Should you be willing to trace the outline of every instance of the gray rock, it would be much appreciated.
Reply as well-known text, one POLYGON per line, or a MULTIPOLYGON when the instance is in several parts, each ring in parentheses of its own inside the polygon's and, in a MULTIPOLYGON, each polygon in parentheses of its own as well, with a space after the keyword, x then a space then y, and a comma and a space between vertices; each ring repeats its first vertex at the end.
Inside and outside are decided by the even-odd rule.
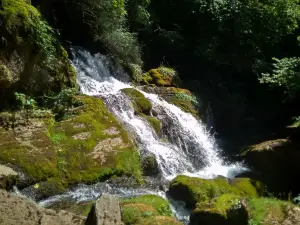
POLYGON ((111 195, 103 194, 96 202, 92 208, 88 216, 86 223, 86 225, 123 225, 123 223, 121 220, 121 212, 119 202, 119 200, 115 197, 111 195))
POLYGON ((19 178, 19 176, 17 172, 16 172, 12 169, 8 167, 1 165, 0 166, 0 189, 4 189, 8 190, 12 188, 17 182, 19 178))
POLYGON ((16 225, 20 224, 25 225, 84 225, 84 218, 65 211, 57 211, 46 209, 41 207, 35 203, 25 198, 11 194, 3 190, 0 190, 0 225, 16 225))

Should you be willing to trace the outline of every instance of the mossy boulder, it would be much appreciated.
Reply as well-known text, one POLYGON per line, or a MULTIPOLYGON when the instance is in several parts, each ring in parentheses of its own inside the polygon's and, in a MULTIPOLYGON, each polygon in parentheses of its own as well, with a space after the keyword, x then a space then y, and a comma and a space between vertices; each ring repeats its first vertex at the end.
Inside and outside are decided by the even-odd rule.
MULTIPOLYGON (((29 124, 19 125, 12 129, 8 129, 0 128, 0 160, 17 166, 23 170, 28 177, 29 175, 32 185, 45 180, 49 184, 55 183, 59 190, 78 183, 92 183, 113 176, 132 176, 141 181, 141 174, 140 157, 135 147, 124 130, 113 115, 107 110, 101 99, 85 96, 78 96, 77 99, 83 103, 83 105, 72 110, 71 114, 67 115, 63 121, 56 122, 53 115, 45 118, 31 118, 29 124)), ((45 197, 47 192, 53 194, 52 189, 48 192, 47 190, 42 192, 45 197)))
POLYGON ((150 115, 150 112, 152 108, 152 104, 151 103, 142 93, 137 90, 133 88, 124 88, 126 89, 122 89, 121 91, 128 96, 131 100, 136 114, 141 114, 150 115))
POLYGON ((199 117, 200 119, 199 110, 202 107, 197 99, 189 90, 180 88, 172 87, 158 87, 144 86, 142 87, 145 92, 153 93, 158 95, 168 102, 174 105, 175 105, 184 111, 191 114, 198 119, 199 117))
POLYGON ((173 69, 168 67, 162 66, 161 66, 156 69, 152 69, 149 71, 145 73, 140 77, 139 76, 138 82, 145 85, 154 85, 160 87, 168 87, 175 86, 179 85, 180 81, 176 71, 173 69))
POLYGON ((152 155, 148 155, 143 158, 142 163, 143 174, 146 176, 154 176, 158 174, 159 173, 158 164, 155 155, 151 154, 152 155))
POLYGON ((248 225, 248 213, 246 208, 245 201, 242 197, 234 194, 223 194, 220 196, 204 202, 198 203, 196 208, 193 212, 190 219, 190 225, 208 225, 212 224, 225 225, 248 225))
POLYGON ((239 196, 251 197, 255 197, 259 196, 255 186, 252 183, 250 179, 241 180, 235 181, 235 178, 229 182, 226 178, 220 177, 213 179, 205 180, 207 179, 195 178, 181 175, 172 180, 170 186, 169 193, 173 198, 184 201, 189 208, 195 208, 197 203, 206 202, 210 200, 218 197, 224 194, 231 194, 239 196))
POLYGON ((128 199, 123 199, 121 203, 122 216, 122 220, 126 225, 141 224, 148 224, 150 220, 155 224, 169 224, 167 223, 163 223, 160 218, 162 217, 166 217, 165 221, 176 221, 172 216, 172 212, 168 201, 158 196, 154 195, 144 195, 142 196, 135 197, 128 199))
MULTIPOLYGON (((13 92, 14 88, 21 90, 27 94, 36 95, 42 95, 48 91, 57 92, 66 87, 76 87, 76 73, 69 61, 67 53, 59 43, 53 30, 43 18, 37 9, 23 0, 2 0, 0 11, 1 34, 0 53, 0 84, 5 84, 6 90, 5 94, 7 98, 13 92)), ((1 98, 0 105, 5 103, 6 98, 1 98)))
POLYGON ((265 141, 251 146, 243 149, 243 155, 246 161, 253 170, 259 172, 258 178, 267 185, 269 191, 277 194, 285 192, 292 192, 293 194, 297 194, 300 187, 299 184, 295 178, 299 175, 297 174, 300 169, 299 159, 300 157, 300 144, 299 140, 292 140, 287 138, 285 139, 277 139, 265 141))

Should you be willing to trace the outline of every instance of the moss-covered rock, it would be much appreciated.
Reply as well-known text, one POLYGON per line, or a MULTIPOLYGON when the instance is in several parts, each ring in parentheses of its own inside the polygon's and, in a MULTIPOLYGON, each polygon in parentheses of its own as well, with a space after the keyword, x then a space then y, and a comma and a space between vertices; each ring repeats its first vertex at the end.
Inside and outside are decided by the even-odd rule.
POLYGON ((180 82, 179 78, 175 70, 174 69, 163 66, 161 66, 156 69, 152 69, 149 71, 143 74, 138 80, 140 83, 147 85, 154 85, 160 87, 164 87, 177 86, 180 82))
POLYGON ((140 224, 146 224, 150 221, 159 224, 166 224, 164 223, 158 223, 160 218, 156 216, 163 216, 170 217, 170 221, 177 221, 171 217, 172 214, 170 206, 167 200, 155 195, 144 195, 142 196, 135 197, 128 199, 123 199, 121 204, 122 214, 122 218, 123 222, 127 225, 140 224))
POLYGON ((298 189, 300 188, 299 183, 294 177, 297 177, 297 173, 300 169, 299 161, 300 155, 300 144, 299 140, 281 139, 273 139, 275 140, 270 140, 259 143, 246 148, 243 151, 243 155, 247 163, 252 167, 254 171, 258 171, 260 173, 258 177, 261 181, 267 185, 268 191, 272 192, 275 194, 286 192, 291 192, 294 194, 298 194, 298 189))
MULTIPOLYGON (((37 9, 23 0, 2 0, 0 11, 1 35, 0 51, 1 83, 5 82, 6 89, 10 88, 12 93, 16 87, 27 94, 38 95, 42 95, 48 91, 57 92, 66 87, 76 87, 76 74, 68 59, 68 55, 59 43, 53 30, 43 18, 37 9), (5 74, 5 79, 2 78, 5 74)), ((1 98, 0 103, 5 103, 6 98, 1 98)), ((6 95, 13 94, 6 90, 6 95)))
POLYGON ((150 112, 152 108, 152 104, 151 103, 142 93, 137 90, 133 88, 124 88, 126 89, 122 89, 121 91, 128 96, 131 100, 132 101, 135 112, 135 113, 140 114, 150 115, 150 112))
POLYGON ((191 225, 208 225, 212 224, 225 225, 248 225, 248 213, 246 207, 245 202, 240 196, 233 194, 224 194, 205 202, 198 203, 196 208, 193 212, 191 216, 191 225))
POLYGON ((142 161, 143 174, 146 176, 154 176, 158 174, 159 173, 158 164, 155 155, 151 154, 152 155, 147 155, 142 161))
POLYGON ((144 219, 140 221, 137 225, 184 225, 173 217, 163 216, 154 216, 156 217, 148 218, 144 219))
POLYGON ((242 180, 230 182, 225 178, 218 178, 207 180, 199 178, 194 178, 186 176, 181 175, 176 177, 170 184, 169 194, 174 198, 180 200, 185 201, 188 207, 195 208, 197 203, 206 202, 210 200, 218 197, 224 194, 231 194, 239 196, 244 196, 255 197, 258 195, 249 179, 242 180))
POLYGON ((195 96, 193 96, 191 92, 189 90, 180 88, 170 87, 157 87, 145 86, 144 85, 143 90, 147 92, 157 94, 168 102, 177 106, 183 110, 183 111, 191 114, 197 118, 201 118, 200 117, 198 109, 200 108, 200 105, 195 96))
MULTIPOLYGON (((133 176, 140 181, 141 177, 141 170, 139 154, 129 138, 126 132, 117 121, 113 115, 107 110, 102 100, 86 96, 77 96, 78 100, 84 105, 72 110, 71 114, 66 116, 66 119, 56 123, 53 117, 39 118, 31 118, 28 125, 19 125, 13 129, 8 129, 0 128, 0 160, 16 165, 24 171, 31 179, 32 184, 44 181, 56 184, 48 187, 59 187, 58 190, 77 183, 92 183, 109 177, 122 175, 133 176)), ((53 194, 52 189, 43 188, 41 192, 43 196, 53 194)))
POLYGON ((160 120, 155 117, 152 116, 142 115, 143 118, 146 119, 149 124, 150 125, 151 125, 154 130, 155 131, 157 135, 159 135, 162 127, 160 120))
POLYGON ((259 224, 266 225, 270 225, 277 224, 275 225, 283 224, 287 225, 298 224, 300 221, 300 208, 297 207, 289 202, 277 200, 278 199, 264 198, 253 198, 248 201, 249 220, 249 224, 257 225, 259 224))

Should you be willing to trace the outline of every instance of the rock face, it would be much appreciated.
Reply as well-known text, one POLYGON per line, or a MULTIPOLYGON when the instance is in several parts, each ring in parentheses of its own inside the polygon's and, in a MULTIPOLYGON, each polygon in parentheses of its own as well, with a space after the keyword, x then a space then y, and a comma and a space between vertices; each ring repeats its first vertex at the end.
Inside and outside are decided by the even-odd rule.
POLYGON ((54 33, 37 9, 27 2, 23 0, 1 0, 0 14, 1 32, 2 43, 0 47, 0 82, 1 88, 4 88, 5 92, 1 93, 0 108, 5 104, 7 99, 12 96, 17 87, 26 92, 30 92, 30 95, 38 95, 49 90, 54 92, 58 92, 64 88, 69 87, 76 87, 76 74, 72 66, 68 60, 68 55, 56 38, 54 33))
POLYGON ((57 211, 46 209, 39 207, 38 205, 23 198, 9 194, 5 190, 0 190, 0 224, 7 225, 15 225, 19 224, 26 225, 50 225, 48 224, 55 225, 84 225, 84 218, 80 217, 68 212, 64 211, 57 211))
POLYGON ((5 163, 9 163, 19 167, 26 176, 30 178, 26 186, 35 185, 29 192, 35 191, 39 193, 35 196, 36 200, 60 193, 66 189, 69 185, 73 185, 77 183, 92 183, 114 175, 121 176, 125 174, 141 180, 141 171, 139 154, 129 138, 127 133, 121 126, 116 119, 106 108, 102 100, 95 98, 84 96, 79 96, 76 98, 84 104, 72 110, 66 119, 59 121, 55 121, 52 114, 31 118, 28 123, 19 123, 19 115, 14 116, 14 128, 10 128, 10 123, 6 123, 8 128, 6 129, 0 127, 0 160, 5 163))
POLYGON ((8 190, 12 188, 14 184, 15 186, 17 182, 19 178, 19 174, 12 169, 8 167, 1 165, 0 166, 0 189, 4 189, 8 190))
POLYGON ((270 140, 259 143, 251 146, 245 150, 244 155, 246 162, 255 170, 260 173, 259 179, 268 186, 268 191, 276 193, 291 192, 294 194, 298 194, 299 187, 299 182, 294 178, 298 176, 298 172, 300 169, 299 159, 300 157, 300 143, 297 139, 292 141, 288 139, 278 139, 274 140, 270 140))
POLYGON ((103 194, 96 202, 92 208, 89 214, 87 219, 86 224, 91 225, 123 225, 123 223, 121 220, 121 212, 119 203, 118 199, 110 195, 103 194))

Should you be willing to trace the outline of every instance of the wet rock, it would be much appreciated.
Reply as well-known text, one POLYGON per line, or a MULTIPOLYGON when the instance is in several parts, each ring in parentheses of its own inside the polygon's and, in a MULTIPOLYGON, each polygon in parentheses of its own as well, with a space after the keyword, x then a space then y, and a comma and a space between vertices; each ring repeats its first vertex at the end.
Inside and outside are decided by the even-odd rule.
POLYGON ((155 155, 151 154, 151 155, 146 156, 142 161, 143 174, 146 176, 155 176, 159 173, 158 164, 155 155))
POLYGON ((119 203, 118 199, 110 195, 103 194, 96 202, 93 206, 89 214, 87 219, 86 224, 91 225, 123 225, 123 223, 121 220, 121 212, 119 203))
POLYGON ((3 190, 0 190, 0 224, 11 225, 15 225, 19 224, 30 225, 80 225, 84 224, 84 218, 65 211, 56 211, 42 208, 35 203, 27 199, 17 196, 10 194, 3 190))
POLYGON ((0 189, 4 189, 8 190, 12 188, 16 184, 19 179, 19 176, 17 172, 16 172, 12 169, 8 167, 1 165, 0 166, 0 189))

